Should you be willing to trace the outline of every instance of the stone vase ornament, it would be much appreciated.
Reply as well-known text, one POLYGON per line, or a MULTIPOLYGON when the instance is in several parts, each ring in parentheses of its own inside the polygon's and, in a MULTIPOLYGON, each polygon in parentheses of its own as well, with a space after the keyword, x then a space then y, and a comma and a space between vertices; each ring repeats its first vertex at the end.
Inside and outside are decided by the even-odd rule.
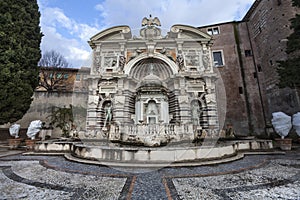
POLYGON ((10 135, 15 138, 8 139, 9 146, 11 149, 15 149, 19 147, 22 139, 18 137, 20 136, 19 135, 20 125, 18 124, 13 124, 9 129, 10 135))
POLYGON ((288 138, 286 138, 290 131, 292 127, 292 124, 291 117, 282 112, 274 112, 276 113, 272 113, 272 124, 276 133, 280 136, 282 137, 280 138, 276 138, 275 140, 279 146, 282 150, 291 150, 292 144, 292 139, 288 138))

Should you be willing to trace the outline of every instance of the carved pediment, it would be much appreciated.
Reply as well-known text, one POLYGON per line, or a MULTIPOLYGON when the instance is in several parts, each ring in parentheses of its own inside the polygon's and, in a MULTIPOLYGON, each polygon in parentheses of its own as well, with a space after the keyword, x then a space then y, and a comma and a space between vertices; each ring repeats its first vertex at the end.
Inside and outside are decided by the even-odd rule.
POLYGON ((91 37, 89 42, 90 46, 94 46, 96 41, 107 41, 124 39, 128 39, 132 38, 131 30, 129 26, 117 26, 107 29, 104 30, 91 37))
POLYGON ((206 33, 205 33, 194 27, 186 25, 175 25, 171 27, 170 34, 169 32, 170 37, 174 38, 191 39, 203 39, 209 41, 213 38, 212 37, 206 33))

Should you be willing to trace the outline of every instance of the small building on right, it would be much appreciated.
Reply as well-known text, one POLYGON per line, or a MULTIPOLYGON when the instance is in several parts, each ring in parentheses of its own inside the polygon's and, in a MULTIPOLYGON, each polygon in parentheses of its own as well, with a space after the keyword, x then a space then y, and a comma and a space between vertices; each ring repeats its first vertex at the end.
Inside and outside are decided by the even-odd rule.
POLYGON ((235 21, 197 27, 202 31, 212 35, 214 42, 211 48, 215 68, 220 72, 223 81, 226 88, 226 97, 227 101, 226 110, 226 124, 234 127, 236 132, 242 134, 246 134, 244 130, 249 130, 248 135, 265 135, 266 129, 270 124, 273 112, 284 111, 288 116, 300 111, 299 95, 297 89, 285 88, 278 88, 279 76, 276 70, 278 66, 278 61, 282 61, 288 58, 286 51, 288 37, 293 31, 291 28, 291 20, 300 11, 299 7, 293 6, 293 0, 256 0, 241 21, 235 21))

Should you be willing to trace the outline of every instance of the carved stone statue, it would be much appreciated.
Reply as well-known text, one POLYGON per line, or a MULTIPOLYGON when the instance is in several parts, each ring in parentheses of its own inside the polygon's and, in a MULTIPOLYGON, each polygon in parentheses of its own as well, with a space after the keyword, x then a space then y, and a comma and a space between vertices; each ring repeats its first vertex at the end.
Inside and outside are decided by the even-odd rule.
POLYGON ((107 123, 110 123, 112 119, 112 108, 111 103, 108 103, 105 108, 105 116, 104 127, 106 127, 107 123))
POLYGON ((121 72, 123 72, 124 67, 126 62, 126 59, 124 55, 120 55, 119 58, 119 67, 121 72))
POLYGON ((157 38, 157 39, 162 37, 161 34, 161 29, 158 28, 158 26, 161 26, 160 20, 156 17, 154 18, 153 19, 151 15, 150 16, 149 18, 144 17, 142 21, 142 26, 145 27, 140 30, 140 36, 143 38, 149 39, 153 39, 157 38))
POLYGON ((149 26, 153 26, 155 25, 157 26, 161 26, 160 20, 156 17, 154 18, 153 19, 151 13, 149 17, 149 18, 144 17, 142 21, 142 26, 147 26, 145 25, 149 26))
POLYGON ((199 119, 201 112, 199 106, 199 105, 196 101, 192 103, 192 119, 193 125, 199 125, 200 123, 199 119))
POLYGON ((179 71, 184 71, 184 60, 183 55, 179 54, 176 59, 176 63, 178 66, 179 67, 179 71))

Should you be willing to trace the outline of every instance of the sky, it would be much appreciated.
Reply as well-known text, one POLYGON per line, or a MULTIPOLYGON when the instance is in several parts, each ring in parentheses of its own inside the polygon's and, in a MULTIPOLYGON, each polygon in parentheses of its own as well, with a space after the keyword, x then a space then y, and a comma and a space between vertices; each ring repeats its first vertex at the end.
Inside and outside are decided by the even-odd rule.
POLYGON ((197 27, 225 22, 241 20, 255 0, 38 0, 39 9, 41 14, 40 24, 43 35, 41 46, 42 54, 48 51, 53 50, 64 56, 68 62, 73 68, 88 67, 91 65, 92 51, 87 42, 96 34, 108 28, 119 25, 129 25, 134 35, 138 35, 138 32, 141 28, 141 22, 144 17, 149 17, 150 13, 154 17, 158 17, 161 22, 161 28, 164 33, 170 30, 170 27, 175 24, 184 24, 197 27))

